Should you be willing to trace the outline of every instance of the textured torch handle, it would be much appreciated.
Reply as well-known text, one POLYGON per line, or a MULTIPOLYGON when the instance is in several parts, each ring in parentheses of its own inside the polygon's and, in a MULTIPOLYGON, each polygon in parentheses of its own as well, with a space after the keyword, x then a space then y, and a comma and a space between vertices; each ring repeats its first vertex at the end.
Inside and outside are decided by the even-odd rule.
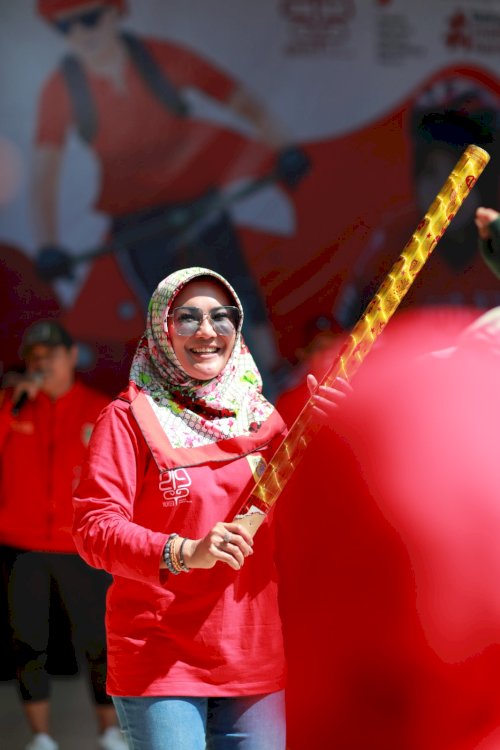
MULTIPOLYGON (((321 382, 325 385, 332 385, 338 376, 350 380, 405 295, 490 159, 489 154, 477 146, 470 145, 465 150, 409 241, 377 291, 361 318, 349 334, 345 343, 333 364, 321 382)), ((272 458, 235 520, 245 525, 252 534, 256 532, 279 495, 317 429, 311 417, 311 401, 309 400, 293 424, 288 434, 272 458)))

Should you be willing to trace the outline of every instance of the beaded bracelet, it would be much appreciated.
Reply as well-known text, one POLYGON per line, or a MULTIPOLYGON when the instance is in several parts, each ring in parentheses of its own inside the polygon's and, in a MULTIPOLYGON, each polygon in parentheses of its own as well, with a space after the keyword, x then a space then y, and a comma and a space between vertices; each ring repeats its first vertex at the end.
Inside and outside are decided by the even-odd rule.
POLYGON ((184 545, 188 538, 184 538, 181 543, 179 550, 179 560, 181 568, 183 572, 189 572, 191 569, 186 566, 183 554, 183 549, 184 545))
POLYGON ((178 538, 178 534, 174 536, 176 537, 172 540, 169 551, 170 553, 170 562, 175 574, 182 572, 182 570, 176 548, 178 538))
POLYGON ((163 558, 169 572, 175 575, 179 574, 181 572, 190 572, 190 568, 187 567, 184 561, 183 554, 183 549, 184 543, 188 540, 184 537, 177 552, 176 547, 176 538, 178 538, 178 533, 171 533, 163 550, 163 558))
POLYGON ((168 538, 163 551, 163 559, 169 572, 175 575, 181 572, 180 567, 178 570, 173 567, 171 551, 172 547, 172 543, 178 535, 175 533, 171 533, 168 538))

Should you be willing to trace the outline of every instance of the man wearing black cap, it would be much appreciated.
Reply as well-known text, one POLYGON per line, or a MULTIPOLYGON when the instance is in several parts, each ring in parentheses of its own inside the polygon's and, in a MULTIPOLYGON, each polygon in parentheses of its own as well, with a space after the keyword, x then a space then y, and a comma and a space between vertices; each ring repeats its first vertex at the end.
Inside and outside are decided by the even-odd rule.
POLYGON ((103 750, 125 750, 125 745, 117 728, 114 709, 105 689, 106 661, 104 622, 105 597, 109 581, 108 575, 87 566, 76 553, 72 538, 72 491, 77 482, 89 437, 98 415, 107 402, 106 397, 75 379, 77 349, 69 333, 56 320, 38 321, 25 332, 20 351, 26 365, 24 373, 5 380, 0 394, 0 541, 6 580, 9 614, 19 691, 27 721, 33 734, 26 750, 57 750, 58 744, 49 734, 49 678, 46 668, 49 627, 50 588, 55 585, 69 616, 78 649, 86 654, 99 731, 98 746, 103 750))

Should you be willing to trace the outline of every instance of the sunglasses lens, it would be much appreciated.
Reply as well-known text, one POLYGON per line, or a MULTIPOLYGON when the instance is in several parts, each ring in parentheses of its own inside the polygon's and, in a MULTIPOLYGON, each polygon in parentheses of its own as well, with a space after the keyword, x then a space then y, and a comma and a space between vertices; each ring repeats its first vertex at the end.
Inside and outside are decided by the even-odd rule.
MULTIPOLYGON (((176 333, 181 336, 189 336, 193 335, 197 332, 201 325, 205 316, 203 312, 200 308, 183 307, 175 308, 172 314, 176 333)), ((215 332, 219 335, 226 336, 232 335, 238 326, 240 316, 238 308, 228 306, 216 308, 209 313, 210 324, 215 332)))
POLYGON ((173 313, 174 328, 177 334, 181 336, 189 336, 195 334, 201 324, 203 318, 201 310, 197 308, 176 308, 173 313))
POLYGON ((54 24, 59 31, 64 34, 67 34, 75 24, 80 24, 88 28, 94 28, 99 22, 106 8, 102 7, 79 14, 63 19, 55 19, 54 24))
POLYGON ((92 28, 96 26, 99 22, 101 18, 105 11, 105 8, 98 8, 82 15, 81 22, 88 28, 92 28))
POLYGON ((239 317, 237 308, 222 307, 210 312, 210 319, 213 329, 220 335, 231 335, 236 329, 239 317))
POLYGON ((71 26, 70 22, 66 20, 57 20, 57 19, 53 21, 53 25, 59 32, 63 34, 67 34, 71 26))

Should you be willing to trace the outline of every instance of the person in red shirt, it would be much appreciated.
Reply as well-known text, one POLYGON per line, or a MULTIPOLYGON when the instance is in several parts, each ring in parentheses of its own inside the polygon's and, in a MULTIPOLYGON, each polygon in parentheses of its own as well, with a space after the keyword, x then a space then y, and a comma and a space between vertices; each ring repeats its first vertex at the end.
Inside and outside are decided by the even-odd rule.
MULTIPOLYGON (((275 167, 276 179, 293 188, 308 168, 307 156, 289 144, 289 137, 253 94, 214 64, 192 50, 169 41, 138 37, 120 29, 121 16, 126 12, 126 0, 86 2, 79 0, 38 0, 38 13, 67 41, 69 53, 43 87, 39 106, 33 180, 35 228, 39 249, 37 268, 45 280, 71 275, 74 264, 70 254, 59 244, 57 196, 67 137, 73 127, 92 150, 99 167, 99 190, 94 209, 111 217, 110 247, 117 251, 114 258, 144 309, 154 288, 168 273, 187 265, 206 265, 223 274, 239 289, 247 316, 245 332, 266 369, 278 364, 275 344, 269 326, 261 290, 249 266, 228 212, 221 205, 220 186, 239 178, 255 178, 275 167), (239 127, 223 126, 206 114, 206 103, 225 110, 231 121, 239 121, 252 136, 243 135, 239 127)), ((130 303, 126 314, 130 325, 130 303)))
POLYGON ((86 657, 100 736, 97 741, 101 750, 124 750, 125 746, 118 729, 114 708, 105 689, 106 661, 104 609, 109 577, 102 572, 93 570, 77 556, 72 536, 72 492, 78 480, 88 440, 98 415, 107 402, 105 396, 75 380, 77 350, 69 333, 55 320, 36 321, 25 333, 20 351, 26 363, 26 373, 6 375, 4 385, 10 380, 11 386, 0 391, 0 538, 15 662, 21 700, 33 737, 27 747, 31 750, 57 750, 57 742, 50 736, 49 715, 50 680, 46 667, 49 636, 50 588, 55 583, 74 630, 75 642, 86 657))
POLYGON ((233 521, 257 475, 284 435, 285 425, 271 404, 262 396, 260 376, 241 336, 242 307, 234 291, 221 276, 204 268, 189 268, 166 277, 152 296, 146 332, 133 359, 129 389, 107 407, 97 422, 75 500, 74 534, 77 547, 87 562, 113 574, 107 613, 109 666, 107 687, 114 700, 130 748, 205 748, 205 736, 230 735, 237 730, 241 747, 284 748, 284 733, 282 717, 284 668, 270 522, 266 521, 254 543, 244 526, 233 521))
MULTIPOLYGON (((107 608, 108 682, 130 750, 193 750, 204 747, 279 750, 285 747, 283 712, 284 665, 273 550, 273 525, 268 514, 254 540, 237 516, 255 483, 287 431, 275 408, 263 397, 261 377, 241 334, 243 308, 233 288, 217 272, 194 266, 171 274, 159 284, 151 299, 146 328, 132 363, 129 387, 102 412, 92 436, 82 477, 74 497, 74 532, 77 548, 88 563, 113 574, 107 608)), ((328 393, 318 393, 319 406, 328 393)))

